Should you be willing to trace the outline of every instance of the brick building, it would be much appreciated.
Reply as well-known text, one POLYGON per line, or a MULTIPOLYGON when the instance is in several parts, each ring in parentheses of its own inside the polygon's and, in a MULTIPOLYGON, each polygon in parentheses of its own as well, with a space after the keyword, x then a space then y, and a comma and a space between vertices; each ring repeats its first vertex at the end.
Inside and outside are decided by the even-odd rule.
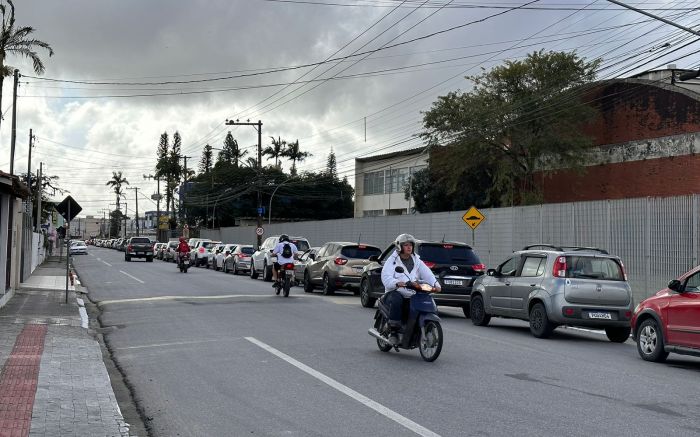
POLYGON ((591 102, 599 111, 597 118, 585 128, 585 132, 593 137, 594 144, 586 161, 584 172, 564 169, 540 173, 537 178, 542 187, 545 203, 642 197, 671 196, 700 193, 700 93, 665 81, 634 78, 603 81, 583 100, 591 102))

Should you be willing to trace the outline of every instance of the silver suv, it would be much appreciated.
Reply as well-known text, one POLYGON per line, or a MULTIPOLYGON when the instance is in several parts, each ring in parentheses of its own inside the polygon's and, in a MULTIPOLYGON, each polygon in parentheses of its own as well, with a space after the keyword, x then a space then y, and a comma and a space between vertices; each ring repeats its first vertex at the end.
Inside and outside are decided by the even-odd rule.
POLYGON ((490 269, 474 283, 471 299, 471 320, 475 325, 484 326, 488 324, 492 316, 515 318, 529 321, 532 334, 539 338, 547 338, 558 325, 604 328, 609 341, 622 343, 628 339, 631 331, 630 323, 633 307, 632 293, 621 260, 601 249, 581 247, 561 247, 543 244, 524 247, 522 251, 515 252, 495 269, 490 269))

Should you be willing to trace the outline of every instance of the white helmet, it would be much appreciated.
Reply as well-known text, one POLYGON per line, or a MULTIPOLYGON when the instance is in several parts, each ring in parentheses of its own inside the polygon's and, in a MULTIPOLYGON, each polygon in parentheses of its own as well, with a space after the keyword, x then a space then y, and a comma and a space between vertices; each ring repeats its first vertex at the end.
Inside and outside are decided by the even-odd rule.
POLYGON ((400 234, 396 239, 394 243, 396 249, 400 254, 402 250, 401 244, 405 243, 411 243, 413 247, 413 249, 415 249, 416 239, 410 234, 400 234))

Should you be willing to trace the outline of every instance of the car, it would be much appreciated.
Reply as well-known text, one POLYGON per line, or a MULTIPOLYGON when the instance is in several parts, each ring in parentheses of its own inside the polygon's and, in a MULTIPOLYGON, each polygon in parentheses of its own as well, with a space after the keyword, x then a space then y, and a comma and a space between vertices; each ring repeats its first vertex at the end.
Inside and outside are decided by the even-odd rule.
POLYGON ((317 285, 321 285, 323 295, 331 295, 338 289, 354 289, 354 294, 360 295, 359 287, 364 269, 370 262, 370 257, 378 257, 382 252, 380 248, 371 245, 349 242, 327 242, 315 253, 308 256, 311 260, 306 265, 303 278, 304 292, 311 293, 317 285))
POLYGON ((152 262, 154 254, 153 249, 153 245, 149 238, 145 237, 132 237, 125 240, 124 248, 125 256, 125 261, 129 262, 133 258, 144 258, 148 262, 152 262))
POLYGON ((199 267, 207 265, 209 255, 210 255, 213 248, 221 242, 217 241, 213 241, 205 239, 201 239, 193 246, 190 245, 191 249, 190 256, 191 262, 195 267, 199 267))
POLYGON ((170 240, 165 247, 162 259, 167 262, 175 262, 176 258, 176 251, 179 244, 179 240, 170 240))
POLYGON ((226 256, 232 253, 236 246, 235 244, 222 244, 224 243, 216 245, 213 249, 208 259, 208 265, 207 267, 211 266, 215 270, 223 270, 224 262, 226 256))
POLYGON ((73 240, 70 245, 69 248, 70 255, 74 255, 81 254, 87 255, 88 254, 87 250, 87 246, 85 242, 80 240, 73 240))
POLYGON ((700 265, 677 278, 670 281, 665 289, 661 290, 654 295, 642 301, 636 306, 631 322, 633 337, 637 344, 637 350, 641 358, 647 361, 658 362, 664 362, 671 352, 685 355, 700 356, 700 289, 700 265))
POLYGON ((313 254, 314 258, 320 247, 312 247, 301 254, 295 262, 295 281, 299 283, 303 283, 306 265, 313 260, 312 256, 313 254))
MULTIPOLYGON (((416 240, 415 252, 436 276, 441 286, 441 293, 433 295, 434 300, 439 306, 461 307, 465 317, 469 317, 472 287, 475 280, 484 274, 486 267, 471 246, 462 242, 456 242, 416 240)), ((375 304, 376 300, 384 294, 385 289, 381 280, 381 272, 384 262, 395 250, 393 243, 378 257, 372 257, 369 264, 363 272, 360 287, 360 302, 363 307, 372 308, 375 304)))
POLYGON ((630 322, 633 308, 632 292, 621 259, 601 249, 584 247, 565 247, 548 244, 536 244, 515 252, 495 269, 489 269, 486 275, 475 282, 471 302, 471 318, 474 325, 485 326, 493 316, 515 318, 529 321, 531 333, 538 338, 548 338, 558 325, 603 329, 611 342, 623 343, 629 338, 631 330, 630 322))
MULTIPOLYGON (((270 282, 272 279, 272 268, 273 264, 276 260, 276 256, 272 255, 271 251, 279 242, 280 235, 268 237, 264 242, 262 246, 252 256, 252 262, 250 272, 251 278, 256 279, 261 272, 263 275, 263 280, 270 282)), ((289 236, 289 241, 295 244, 300 253, 305 251, 311 246, 305 237, 293 237, 289 236)))
POLYGON ((224 265, 223 269, 225 273, 232 272, 236 275, 240 272, 246 272, 250 270, 252 256, 255 252, 255 248, 251 245, 244 245, 238 244, 233 251, 224 261, 224 265))

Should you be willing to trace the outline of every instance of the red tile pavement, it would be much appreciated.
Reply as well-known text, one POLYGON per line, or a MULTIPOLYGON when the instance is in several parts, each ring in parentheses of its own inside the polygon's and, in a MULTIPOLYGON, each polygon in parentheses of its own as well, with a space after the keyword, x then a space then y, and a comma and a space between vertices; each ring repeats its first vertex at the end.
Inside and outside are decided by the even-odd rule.
POLYGON ((0 437, 25 437, 29 435, 33 406, 37 385, 41 356, 43 352, 47 326, 45 325, 27 324, 17 337, 14 347, 0 374, 0 437))

